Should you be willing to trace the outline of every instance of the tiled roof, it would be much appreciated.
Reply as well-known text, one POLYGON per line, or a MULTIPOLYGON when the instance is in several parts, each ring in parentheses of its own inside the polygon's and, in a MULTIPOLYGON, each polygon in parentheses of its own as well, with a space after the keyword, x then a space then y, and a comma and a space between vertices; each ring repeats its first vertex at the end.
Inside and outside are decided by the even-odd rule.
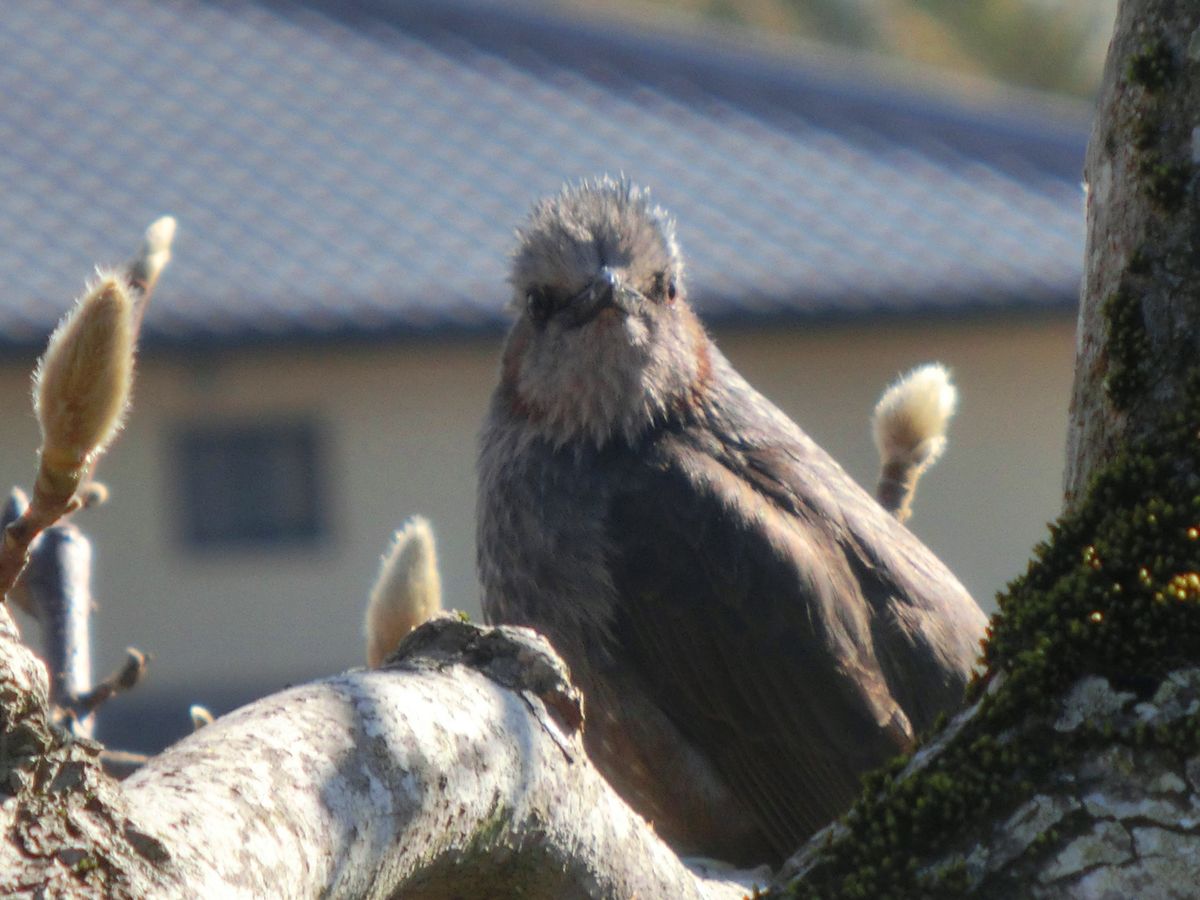
POLYGON ((491 327, 501 323, 511 232, 534 200, 568 180, 608 172, 646 184, 678 220, 692 296, 709 319, 1034 307, 1069 308, 1077 292, 1083 244, 1079 175, 1086 135, 1079 119, 967 105, 817 64, 680 37, 568 22, 530 8, 472 2, 233 0, 20 0, 0 15, 0 222, 0 340, 17 344, 40 339, 94 262, 120 262, 148 222, 167 212, 179 219, 175 256, 146 322, 149 340, 167 343, 382 334, 491 327))

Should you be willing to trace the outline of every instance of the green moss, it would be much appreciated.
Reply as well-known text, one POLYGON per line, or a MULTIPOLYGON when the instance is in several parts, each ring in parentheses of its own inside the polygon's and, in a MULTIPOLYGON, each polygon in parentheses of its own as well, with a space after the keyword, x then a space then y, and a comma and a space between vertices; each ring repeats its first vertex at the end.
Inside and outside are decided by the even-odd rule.
POLYGON ((1173 77, 1176 67, 1172 51, 1165 41, 1157 39, 1146 43, 1128 60, 1126 72, 1128 80, 1145 88, 1147 96, 1132 109, 1128 130, 1130 143, 1141 155, 1138 165, 1141 183, 1151 201, 1163 210, 1172 213, 1179 211, 1185 204, 1192 167, 1184 161, 1168 162, 1174 153, 1160 146, 1164 135, 1163 116, 1157 94, 1173 77))
POLYGON ((1171 79, 1175 70, 1175 61, 1170 48, 1165 41, 1158 39, 1144 43, 1130 58, 1127 64, 1126 73, 1128 80, 1143 87, 1150 92, 1160 91, 1171 79))
MULTIPOLYGON (((791 889, 791 896, 829 900, 856 897, 962 897, 972 888, 964 867, 951 866, 922 874, 923 860, 943 855, 970 838, 975 823, 992 820, 1030 798, 1056 769, 1088 749, 1114 741, 1111 727, 1084 728, 1064 735, 1051 728, 1052 714, 1067 688, 1084 675, 1097 674, 1144 691, 1153 690, 1169 670, 1200 661, 1200 477, 1196 464, 1200 441, 1200 369, 1189 377, 1186 398, 1153 435, 1119 456, 1097 476, 1078 511, 1060 520, 1024 575, 1000 598, 1000 614, 992 621, 984 658, 989 675, 1005 674, 1001 688, 983 698, 978 713, 926 768, 904 780, 896 779, 895 765, 867 780, 863 796, 843 819, 849 834, 827 846, 803 883, 791 889)), ((1200 722, 1189 719, 1167 728, 1143 728, 1129 735, 1130 744, 1163 747, 1180 754, 1193 754, 1200 745, 1200 722)), ((1050 852, 1062 836, 1048 832, 1034 852, 1050 852)))
POLYGON ((1150 273, 1152 257, 1144 245, 1139 245, 1130 255, 1126 268, 1131 275, 1142 276, 1150 273))
POLYGON ((98 860, 92 856, 85 856, 76 863, 72 868, 73 872, 77 875, 83 875, 99 868, 100 864, 98 860))
POLYGON ((494 849, 512 823, 512 810, 500 800, 498 795, 493 797, 492 804, 487 817, 482 819, 471 834, 469 842, 464 852, 466 858, 477 857, 486 858, 494 849))
POLYGON ((1147 151, 1151 149, 1158 143, 1161 123, 1157 116, 1143 114, 1136 118, 1131 129, 1133 147, 1141 151, 1147 151))
POLYGON ((1107 393, 1117 409, 1125 409, 1144 387, 1145 379, 1144 365, 1149 356, 1149 345, 1140 297, 1124 280, 1116 291, 1107 298, 1103 305, 1102 314, 1106 327, 1106 342, 1108 349, 1108 371, 1104 384, 1107 393))
POLYGON ((1187 195, 1188 182, 1191 176, 1191 166, 1184 163, 1166 163, 1150 158, 1143 166, 1143 175, 1147 193, 1156 204, 1166 211, 1174 212, 1182 208, 1187 195))

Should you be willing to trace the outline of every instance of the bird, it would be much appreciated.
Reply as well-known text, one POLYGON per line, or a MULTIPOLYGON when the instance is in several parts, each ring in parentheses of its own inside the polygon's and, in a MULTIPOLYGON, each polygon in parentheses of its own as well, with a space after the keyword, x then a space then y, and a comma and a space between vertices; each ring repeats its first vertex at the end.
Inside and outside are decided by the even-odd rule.
POLYGON ((604 177, 575 182, 537 203, 519 228, 510 273, 512 323, 481 433, 477 472, 477 564, 487 621, 528 626, 544 634, 564 659, 585 699, 584 743, 589 757, 618 793, 679 853, 746 865, 779 862, 851 805, 864 773, 914 746, 918 733, 961 704, 987 620, 945 565, 781 411, 749 385, 717 349, 687 299, 684 263, 673 218, 630 180, 604 177))

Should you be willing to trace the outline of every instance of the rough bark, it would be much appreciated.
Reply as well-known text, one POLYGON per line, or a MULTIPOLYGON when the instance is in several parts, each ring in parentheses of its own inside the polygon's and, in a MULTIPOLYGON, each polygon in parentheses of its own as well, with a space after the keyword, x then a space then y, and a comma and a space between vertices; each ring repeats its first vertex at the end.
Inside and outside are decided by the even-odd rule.
MULTIPOLYGON (((356 671, 282 692, 221 718, 152 760, 119 787, 99 772, 91 746, 77 742, 64 745, 38 725, 41 757, 67 756, 56 774, 20 788, 3 805, 9 840, 0 846, 0 892, 46 883, 62 895, 273 897, 625 897, 736 898, 746 895, 749 883, 728 872, 709 879, 689 870, 610 789, 585 758, 580 736, 581 702, 561 663, 541 638, 521 629, 483 629, 446 617, 416 632, 384 670, 356 671), (66 808, 62 830, 44 834, 47 810, 66 808)), ((28 663, 8 673, 14 688, 44 700, 44 675, 28 663)), ((10 643, 6 659, 29 659, 10 643)))
MULTIPOLYGON (((784 868, 776 880, 797 896, 873 897, 878 889, 897 897, 1080 898, 1139 898, 1145 900, 1195 897, 1200 870, 1200 668, 1171 671, 1147 700, 1139 700, 1135 691, 1117 689, 1106 677, 1088 676, 1076 682, 1049 713, 1000 731, 992 742, 973 742, 987 754, 1009 746, 1029 751, 1028 733, 1043 735, 1048 753, 1022 771, 1022 778, 1038 778, 1034 784, 1011 781, 1018 793, 969 814, 939 834, 934 852, 901 854, 900 867, 912 866, 908 882, 892 883, 893 891, 875 885, 874 873, 857 870, 828 871, 829 848, 862 837, 840 822, 814 837, 784 868)), ((946 798, 918 779, 961 746, 980 716, 982 701, 955 721, 906 765, 895 784, 916 784, 918 796, 940 805, 946 798)), ((870 811, 878 816, 894 813, 896 790, 890 798, 870 811)), ((911 851, 920 844, 909 831, 900 849, 911 851)))
POLYGON ((1127 0, 1120 5, 1085 163, 1088 233, 1064 484, 1069 509, 1081 499, 1094 472, 1128 443, 1156 427, 1161 409, 1177 404, 1200 343, 1200 223, 1195 172, 1200 153, 1200 7, 1180 0, 1127 0))
POLYGON ((100 746, 53 726, 50 721, 49 682, 45 667, 25 648, 6 610, 0 606, 0 834, 0 896, 98 896, 131 897, 164 893, 169 880, 157 867, 163 856, 157 841, 140 831, 126 814, 125 799, 114 781, 103 774, 99 764, 100 746), (144 892, 132 889, 133 885, 146 888, 144 892))

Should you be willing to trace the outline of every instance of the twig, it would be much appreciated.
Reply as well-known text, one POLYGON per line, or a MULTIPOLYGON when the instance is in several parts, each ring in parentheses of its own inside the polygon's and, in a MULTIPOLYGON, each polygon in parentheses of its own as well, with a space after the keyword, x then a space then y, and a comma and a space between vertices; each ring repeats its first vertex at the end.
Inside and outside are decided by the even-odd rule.
POLYGON ((131 301, 121 281, 110 274, 96 283, 55 330, 35 374, 34 404, 42 434, 38 471, 31 500, 19 517, 5 528, 0 555, 0 592, 7 594, 29 561, 32 543, 41 532, 82 505, 76 493, 95 460, 119 431, 128 401, 133 365, 131 301))
POLYGON ((148 666, 149 657, 134 647, 127 647, 126 652, 126 660, 120 667, 89 690, 76 696, 64 699, 62 706, 79 718, 83 718, 95 712, 98 708, 118 694, 129 691, 139 683, 148 666))
MULTIPOLYGON (((24 491, 17 487, 13 487, 0 515, 0 528, 5 529, 24 514, 29 504, 28 498, 24 491)), ((19 578, 9 591, 7 599, 12 601, 23 612, 34 619, 38 619, 38 611, 27 589, 23 578, 19 578)))
POLYGON ((33 500, 21 516, 5 528, 0 553, 0 591, 6 599, 30 560, 33 541, 47 528, 78 507, 73 494, 65 498, 49 496, 40 490, 42 480, 40 476, 33 500))
POLYGON ((135 752, 105 749, 100 752, 99 760, 102 766, 109 775, 118 780, 123 780, 139 770, 151 758, 147 755, 135 752))

